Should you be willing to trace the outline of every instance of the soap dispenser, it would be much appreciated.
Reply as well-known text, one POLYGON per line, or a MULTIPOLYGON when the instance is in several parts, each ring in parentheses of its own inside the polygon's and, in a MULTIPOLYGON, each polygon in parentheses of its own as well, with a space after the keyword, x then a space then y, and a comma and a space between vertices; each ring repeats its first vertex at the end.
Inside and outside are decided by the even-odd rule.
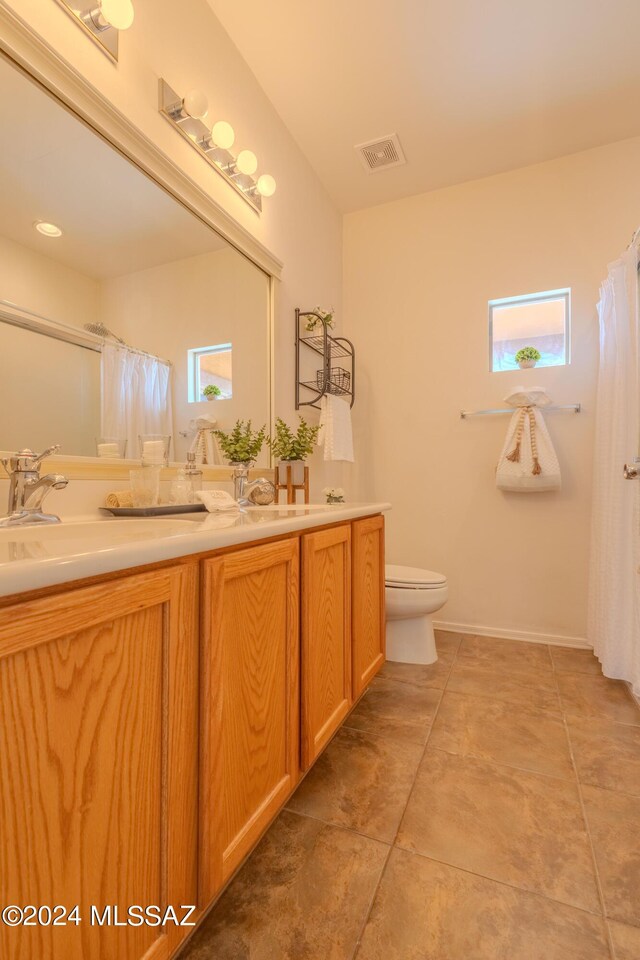
POLYGON ((187 462, 185 468, 185 477, 189 485, 190 494, 190 498, 189 502, 193 503, 198 502, 197 493, 202 490, 203 478, 202 470, 197 467, 196 460, 196 453, 191 451, 187 453, 187 462))

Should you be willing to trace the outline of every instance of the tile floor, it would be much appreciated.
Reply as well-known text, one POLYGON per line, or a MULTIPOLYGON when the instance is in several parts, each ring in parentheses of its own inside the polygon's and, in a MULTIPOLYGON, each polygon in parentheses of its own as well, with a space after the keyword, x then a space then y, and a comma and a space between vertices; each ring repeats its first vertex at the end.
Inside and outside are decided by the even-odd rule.
POLYGON ((640 960, 640 711, 622 684, 602 678, 598 662, 589 652, 487 638, 438 633, 439 662, 430 667, 388 663, 180 957, 185 960, 640 960))

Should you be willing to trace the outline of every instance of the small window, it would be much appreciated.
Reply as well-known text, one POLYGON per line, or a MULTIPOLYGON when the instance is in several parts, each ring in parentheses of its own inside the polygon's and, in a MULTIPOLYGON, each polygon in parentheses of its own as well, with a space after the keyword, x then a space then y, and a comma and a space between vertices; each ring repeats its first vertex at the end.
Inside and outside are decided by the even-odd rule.
POLYGON ((519 369, 515 357, 519 350, 527 346, 536 348, 541 356, 535 366, 555 366, 568 364, 569 357, 570 289, 566 289, 489 301, 490 358, 491 370, 495 372, 519 369))
POLYGON ((228 399, 232 397, 232 343, 225 343, 212 346, 197 348, 188 351, 189 379, 188 398, 190 402, 197 402, 208 399, 209 395, 216 399, 228 399), (205 393, 207 387, 213 387, 214 389, 205 393))

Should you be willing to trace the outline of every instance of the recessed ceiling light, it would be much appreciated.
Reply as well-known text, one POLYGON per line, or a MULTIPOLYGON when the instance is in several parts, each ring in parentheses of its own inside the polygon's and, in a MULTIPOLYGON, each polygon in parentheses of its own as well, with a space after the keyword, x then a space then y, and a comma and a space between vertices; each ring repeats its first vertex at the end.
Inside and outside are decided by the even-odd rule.
POLYGON ((36 221, 34 224, 35 229, 44 236, 51 238, 58 238, 62 236, 62 230, 56 225, 52 223, 44 221, 36 221))

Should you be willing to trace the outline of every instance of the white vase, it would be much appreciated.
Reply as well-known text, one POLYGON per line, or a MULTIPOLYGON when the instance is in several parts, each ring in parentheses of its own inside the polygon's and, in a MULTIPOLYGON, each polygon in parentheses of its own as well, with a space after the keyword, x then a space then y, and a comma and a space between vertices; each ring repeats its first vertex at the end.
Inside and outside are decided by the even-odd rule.
POLYGON ((518 361, 518 364, 521 369, 526 369, 535 367, 537 362, 536 360, 529 359, 527 360, 522 360, 518 361))
POLYGON ((287 468, 291 466, 291 480, 294 485, 300 485, 304 483, 304 476, 305 460, 281 460, 278 464, 278 475, 280 484, 287 484, 287 468))

